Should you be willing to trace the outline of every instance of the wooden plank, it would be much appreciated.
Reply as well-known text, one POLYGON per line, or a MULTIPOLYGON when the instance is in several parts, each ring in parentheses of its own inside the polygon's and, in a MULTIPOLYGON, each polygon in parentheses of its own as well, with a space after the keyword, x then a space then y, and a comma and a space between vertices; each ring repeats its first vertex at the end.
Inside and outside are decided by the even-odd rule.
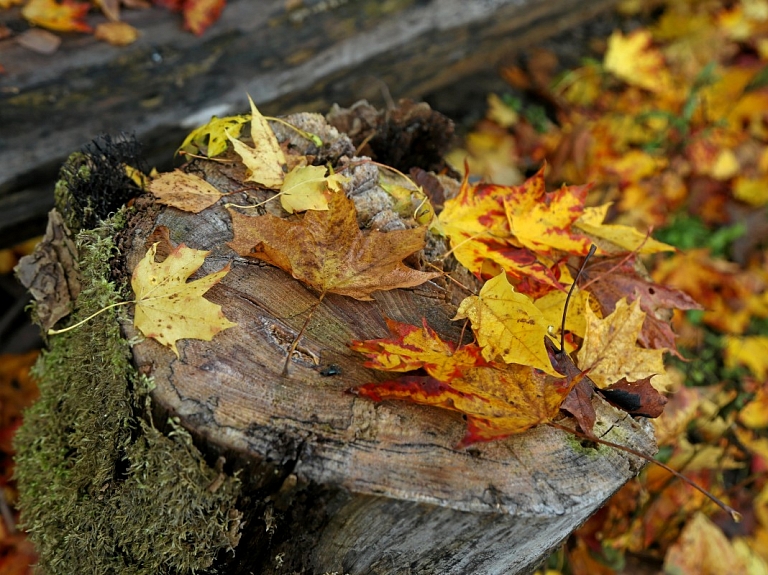
MULTIPOLYGON (((311 2, 289 11, 284 0, 230 0, 219 21, 200 38, 180 30, 179 18, 158 9, 124 12, 125 20, 143 32, 137 43, 120 49, 99 42, 89 36, 66 37, 59 51, 51 56, 32 53, 10 40, 0 41, 0 61, 7 71, 0 79, 0 246, 41 231, 46 211, 52 206, 51 190, 58 167, 69 154, 103 133, 133 132, 143 144, 150 163, 166 168, 178 143, 190 129, 216 115, 243 112, 248 92, 266 113, 276 114, 299 110, 325 112, 334 101, 346 106, 363 97, 380 103, 383 86, 395 97, 421 97, 456 83, 474 72, 493 69, 502 58, 612 7, 616 0, 496 0, 488 3, 451 0, 381 2, 377 0, 346 0, 311 2)), ((18 10, 0 12, 0 21, 20 26, 18 10)))

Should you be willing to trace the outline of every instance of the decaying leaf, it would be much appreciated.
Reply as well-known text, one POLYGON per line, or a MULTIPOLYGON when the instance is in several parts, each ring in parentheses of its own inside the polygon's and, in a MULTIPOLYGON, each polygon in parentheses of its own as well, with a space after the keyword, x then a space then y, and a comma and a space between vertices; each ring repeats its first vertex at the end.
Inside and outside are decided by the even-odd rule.
POLYGON ((229 264, 219 271, 190 282, 186 281, 202 264, 208 252, 189 248, 181 244, 161 263, 155 263, 156 244, 150 248, 134 270, 131 281, 136 298, 134 324, 145 335, 172 349, 178 358, 177 340, 188 338, 210 341, 219 332, 236 325, 225 317, 220 306, 201 297, 229 272, 229 264))
POLYGON ((77 248, 59 210, 53 209, 50 213, 45 235, 32 254, 22 257, 15 269, 18 279, 30 292, 36 303, 35 314, 42 328, 46 331, 71 312, 73 304, 81 290, 81 282, 78 264, 77 248))
POLYGON ((651 376, 635 381, 628 381, 623 378, 598 392, 610 403, 628 413, 639 416, 654 418, 661 415, 667 402, 667 398, 658 391, 651 383, 651 376))
POLYGON ((163 174, 151 181, 149 185, 149 191, 157 198, 158 202, 186 211, 198 213, 214 204, 223 196, 217 189, 206 181, 196 175, 177 170, 163 174))
POLYGON ((374 230, 364 234, 358 227, 354 203, 342 193, 333 193, 330 198, 327 211, 310 210, 297 222, 269 215, 254 217, 231 211, 235 239, 229 245, 240 255, 258 258, 291 273, 294 277, 322 293, 330 292, 369 301, 373 291, 417 286, 439 275, 415 270, 404 266, 402 260, 425 247, 424 227, 383 233, 374 230))
POLYGON ((547 335, 547 323, 542 313, 526 295, 517 293, 507 280, 505 272, 485 283, 478 296, 469 296, 461 304, 454 319, 469 318, 472 323, 473 329, 486 359, 493 360, 500 356, 505 362, 531 366, 555 376, 561 376, 552 366, 544 342, 547 335))
POLYGON ((227 137, 249 171, 245 181, 252 181, 269 188, 277 189, 284 183, 286 159, 274 133, 265 119, 260 113, 249 95, 249 100, 251 108, 251 137, 254 147, 250 147, 226 132, 227 137))

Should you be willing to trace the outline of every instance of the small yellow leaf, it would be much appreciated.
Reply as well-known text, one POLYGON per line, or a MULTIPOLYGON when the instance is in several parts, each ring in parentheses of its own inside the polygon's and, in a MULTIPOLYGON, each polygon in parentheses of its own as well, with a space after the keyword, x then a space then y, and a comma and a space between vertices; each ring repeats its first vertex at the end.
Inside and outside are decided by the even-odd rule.
POLYGON ((768 178, 760 178, 756 179, 743 177, 738 177, 735 181, 733 187, 733 193, 735 198, 756 207, 759 207, 768 204, 768 178))
POLYGON ((516 292, 507 279, 506 274, 503 272, 485 283, 478 296, 470 296, 463 300, 453 320, 469 318, 484 356, 487 360, 493 360, 500 356, 505 362, 531 366, 558 377, 562 377, 551 365, 544 341, 547 336, 547 323, 542 313, 527 296, 516 292))
POLYGON ((214 115, 208 123, 192 131, 185 139, 178 150, 194 153, 203 152, 211 159, 221 154, 227 149, 228 135, 236 138, 240 135, 243 124, 251 119, 249 115, 238 115, 219 118, 214 115))
POLYGON ((322 166, 305 166, 295 168, 286 175, 280 191, 280 199, 282 207, 289 213, 300 212, 308 210, 328 210, 328 203, 325 193, 328 188, 325 174, 327 170, 322 166))
POLYGON ((260 113, 249 95, 249 100, 251 107, 251 137, 255 148, 249 147, 239 140, 234 138, 227 132, 227 136, 248 170, 246 181, 253 181, 268 188, 277 189, 283 184, 285 175, 284 168, 286 164, 286 160, 275 135, 265 118, 260 113))
POLYGON ((131 282, 136 298, 134 325, 145 335, 171 348, 179 358, 176 342, 180 339, 191 338, 209 341, 219 332, 236 325, 224 316, 220 306, 201 297, 211 288, 229 272, 229 264, 219 271, 190 282, 185 281, 200 267, 209 252, 189 248, 182 244, 172 251, 162 263, 155 263, 156 243, 134 269, 131 282))
POLYGON ((671 77, 666 67, 663 56, 659 50, 651 46, 652 38, 650 31, 640 29, 626 36, 619 31, 614 31, 608 40, 608 47, 604 60, 604 69, 631 85, 637 86, 656 93, 662 93, 668 91, 671 87, 671 77))
POLYGON ((211 206, 221 198, 222 194, 213 186, 196 175, 185 173, 179 170, 172 172, 166 173, 153 180, 149 186, 150 192, 157 198, 159 202, 189 212, 197 213, 211 206))
MULTIPOLYGON (((768 374, 768 336, 725 336, 725 343, 724 358, 726 366, 731 368, 741 365, 746 366, 755 376, 759 380, 764 380, 768 374)), ((768 411, 765 416, 768 418, 768 411)))
POLYGON ((722 149, 719 153, 711 170, 712 177, 719 180, 725 180, 729 179, 738 173, 740 167, 739 162, 734 152, 729 149, 722 149))
POLYGON ((139 33, 137 29, 125 22, 114 21, 102 23, 96 26, 95 33, 95 37, 112 45, 119 46, 129 45, 138 39, 139 33))

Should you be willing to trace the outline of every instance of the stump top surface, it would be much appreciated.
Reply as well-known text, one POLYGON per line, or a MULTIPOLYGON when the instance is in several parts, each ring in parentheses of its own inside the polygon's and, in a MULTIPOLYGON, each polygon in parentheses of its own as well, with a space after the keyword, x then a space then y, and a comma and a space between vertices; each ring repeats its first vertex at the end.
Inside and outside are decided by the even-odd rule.
MULTIPOLYGON (((305 480, 347 488, 350 492, 383 495, 397 499, 423 502, 465 511, 496 512, 524 515, 557 515, 595 505, 613 493, 643 465, 643 460, 609 448, 581 448, 578 440, 552 428, 542 427, 508 439, 455 450, 466 429, 459 414, 400 402, 375 403, 348 393, 349 388, 390 378, 385 374, 363 367, 364 357, 348 348, 350 341, 387 337, 386 317, 417 325, 425 319, 441 336, 457 340, 461 325, 450 322, 456 311, 450 302, 450 286, 430 282, 414 289, 376 292, 374 301, 366 302, 329 294, 315 311, 285 374, 281 373, 288 351, 318 296, 283 271, 255 260, 236 256, 225 244, 233 238, 226 210, 216 206, 195 216, 168 207, 155 216, 148 212, 134 230, 130 248, 125 255, 129 272, 146 252, 147 237, 157 225, 168 226, 173 242, 211 251, 200 273, 212 273, 232 261, 231 272, 205 295, 238 325, 217 335, 212 342, 188 339, 177 342, 180 358, 150 338, 133 347, 136 365, 155 377, 154 401, 181 418, 182 424, 215 444, 258 460, 293 466, 293 473, 305 480)), ((597 433, 612 430, 612 439, 647 454, 655 450, 651 427, 595 399, 598 414, 597 433)))

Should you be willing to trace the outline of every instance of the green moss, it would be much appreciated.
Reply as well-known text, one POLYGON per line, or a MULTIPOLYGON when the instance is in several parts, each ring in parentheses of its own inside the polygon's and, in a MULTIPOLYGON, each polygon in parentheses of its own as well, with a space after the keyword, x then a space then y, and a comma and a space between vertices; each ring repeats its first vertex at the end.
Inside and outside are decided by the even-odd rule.
MULTIPOLYGON (((40 553, 39 572, 53 574, 134 574, 193 573, 210 567, 218 554, 236 546, 240 514, 233 506, 239 491, 238 479, 230 477, 215 482, 220 473, 207 465, 186 432, 175 423, 167 437, 136 414, 147 414, 149 382, 139 376, 130 362, 130 349, 119 328, 116 308, 98 316, 77 329, 51 338, 49 349, 43 353, 35 369, 40 389, 40 400, 28 410, 15 440, 22 523, 40 553)), ((109 260, 114 253, 115 217, 112 223, 77 235, 84 289, 78 298, 72 323, 121 298, 115 285, 109 281, 109 260)))

